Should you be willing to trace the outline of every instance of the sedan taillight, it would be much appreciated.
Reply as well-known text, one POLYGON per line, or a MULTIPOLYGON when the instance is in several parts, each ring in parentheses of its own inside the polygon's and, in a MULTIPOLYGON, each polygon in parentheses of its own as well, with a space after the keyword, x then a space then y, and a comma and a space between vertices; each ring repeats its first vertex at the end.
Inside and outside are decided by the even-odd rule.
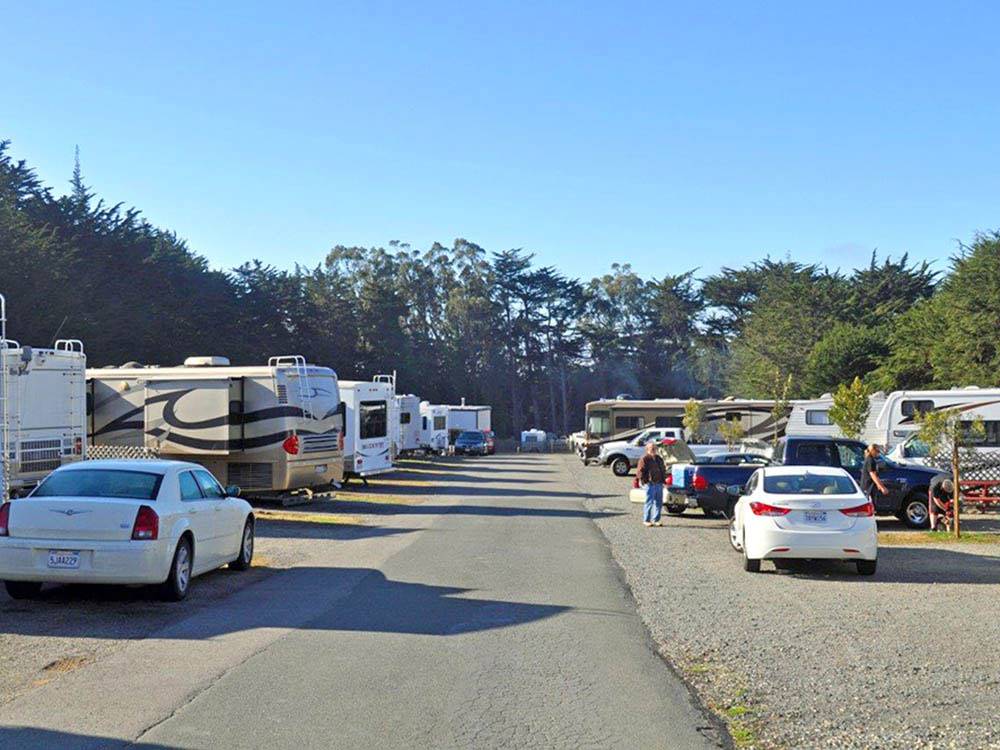
POLYGON ((856 517, 869 517, 874 516, 874 508, 872 502, 867 502, 867 503, 849 508, 840 509, 841 513, 847 516, 856 517))
POLYGON ((156 512, 150 506, 143 505, 139 508, 133 528, 132 535, 132 540, 158 540, 159 518, 156 512))
POLYGON ((4 537, 9 536, 9 517, 11 502, 4 502, 0 507, 0 537, 4 537))
POLYGON ((791 509, 774 506, 755 501, 750 503, 750 509, 755 515, 762 516, 783 516, 789 513, 791 509))

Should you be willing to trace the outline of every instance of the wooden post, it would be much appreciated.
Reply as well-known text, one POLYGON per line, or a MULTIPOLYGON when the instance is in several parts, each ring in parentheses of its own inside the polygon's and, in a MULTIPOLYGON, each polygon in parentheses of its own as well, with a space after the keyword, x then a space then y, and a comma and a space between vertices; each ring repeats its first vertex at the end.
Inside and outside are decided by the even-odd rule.
POLYGON ((959 502, 960 496, 959 473, 959 455, 958 436, 953 439, 952 451, 953 495, 954 527, 954 535, 956 538, 960 537, 960 519, 959 502))

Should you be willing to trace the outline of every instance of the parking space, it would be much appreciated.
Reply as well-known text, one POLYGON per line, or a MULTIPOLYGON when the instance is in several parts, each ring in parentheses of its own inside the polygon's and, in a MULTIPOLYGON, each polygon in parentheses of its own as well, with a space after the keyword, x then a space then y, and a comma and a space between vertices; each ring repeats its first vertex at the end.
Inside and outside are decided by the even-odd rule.
POLYGON ((567 481, 588 497, 590 509, 624 512, 596 517, 637 600, 640 611, 660 649, 718 714, 728 719, 736 744, 759 747, 841 747, 862 748, 999 747, 1000 728, 995 709, 1000 657, 993 645, 999 633, 995 603, 1000 592, 1000 545, 985 533, 998 529, 997 516, 968 514, 965 529, 976 533, 964 544, 927 543, 927 534, 908 530, 893 517, 878 520, 882 534, 878 573, 872 578, 857 577, 852 566, 840 563, 790 563, 780 571, 766 561, 761 574, 746 573, 727 539, 727 521, 706 518, 699 510, 668 518, 664 528, 643 528, 640 507, 626 501, 629 482, 595 466, 582 470, 577 458, 560 456, 567 481))

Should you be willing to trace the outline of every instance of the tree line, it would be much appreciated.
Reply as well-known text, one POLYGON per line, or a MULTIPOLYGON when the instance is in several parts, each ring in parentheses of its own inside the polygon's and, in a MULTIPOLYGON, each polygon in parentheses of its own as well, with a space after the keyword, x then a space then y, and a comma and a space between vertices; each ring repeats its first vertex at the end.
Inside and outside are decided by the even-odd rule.
POLYGON ((67 195, 58 195, 2 142, 0 146, 0 290, 9 300, 9 335, 26 343, 49 346, 58 337, 82 338, 93 367, 130 361, 171 365, 195 354, 223 354, 236 363, 261 363, 272 354, 297 353, 335 369, 342 378, 367 379, 377 373, 397 371, 399 388, 435 402, 489 403, 500 435, 534 427, 565 433, 582 427, 583 403, 603 396, 796 398, 817 396, 859 376, 870 389, 1000 385, 1000 232, 981 233, 956 249, 944 268, 873 254, 867 266, 849 271, 771 258, 705 275, 662 261, 668 272, 645 277, 623 262, 596 279, 580 280, 534 262, 533 254, 519 248, 491 252, 465 238, 419 250, 398 241, 383 247, 333 247, 321 264, 284 270, 253 259, 231 270, 214 269, 173 231, 153 226, 137 209, 104 202, 86 185, 77 162, 67 195))

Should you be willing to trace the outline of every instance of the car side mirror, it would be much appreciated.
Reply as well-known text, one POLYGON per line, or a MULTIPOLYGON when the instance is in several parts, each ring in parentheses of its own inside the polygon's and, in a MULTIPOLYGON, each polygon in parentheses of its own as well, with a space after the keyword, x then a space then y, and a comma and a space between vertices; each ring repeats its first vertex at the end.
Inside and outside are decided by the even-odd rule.
POLYGON ((743 495, 743 486, 736 484, 726 486, 726 494, 731 497, 738 498, 743 495))
POLYGON ((225 488, 225 492, 228 497, 238 497, 241 492, 241 487, 234 485, 230 485, 225 488))

